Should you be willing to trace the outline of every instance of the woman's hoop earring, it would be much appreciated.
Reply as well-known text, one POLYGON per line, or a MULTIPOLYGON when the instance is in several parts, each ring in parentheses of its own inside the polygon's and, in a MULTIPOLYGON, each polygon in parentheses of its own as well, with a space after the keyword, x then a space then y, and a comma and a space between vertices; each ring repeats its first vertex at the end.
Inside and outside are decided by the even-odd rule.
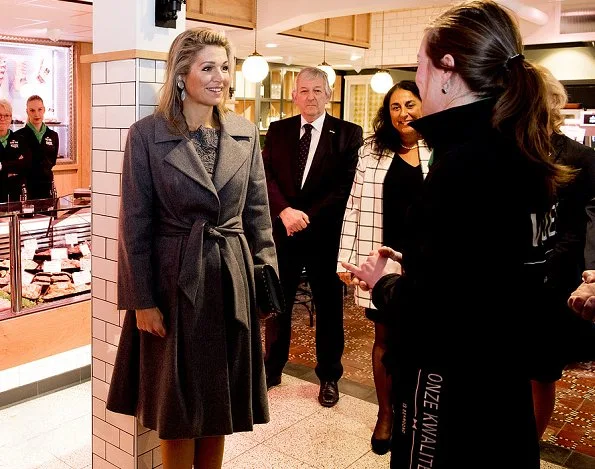
POLYGON ((449 89, 449 82, 446 82, 443 86, 441 90, 443 94, 447 94, 449 89))
POLYGON ((185 84, 183 80, 181 75, 178 75, 176 84, 178 89, 180 90, 180 98, 183 102, 185 100, 186 96, 185 88, 185 84))

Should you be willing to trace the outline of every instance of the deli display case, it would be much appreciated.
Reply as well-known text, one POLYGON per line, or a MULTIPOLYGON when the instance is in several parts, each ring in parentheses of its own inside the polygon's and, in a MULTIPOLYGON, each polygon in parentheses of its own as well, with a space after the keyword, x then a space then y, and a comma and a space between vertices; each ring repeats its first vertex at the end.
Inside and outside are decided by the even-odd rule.
POLYGON ((91 207, 89 198, 68 195, 58 198, 20 201, 0 204, 0 320, 15 317, 90 299, 91 283, 91 207))

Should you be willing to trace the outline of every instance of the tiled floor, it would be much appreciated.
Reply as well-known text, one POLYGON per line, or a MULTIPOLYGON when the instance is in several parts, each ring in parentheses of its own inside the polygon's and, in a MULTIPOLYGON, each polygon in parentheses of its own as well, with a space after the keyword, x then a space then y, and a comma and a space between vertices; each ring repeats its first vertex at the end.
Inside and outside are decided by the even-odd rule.
MULTIPOLYGON (((303 306, 295 307, 291 360, 286 367, 282 385, 274 388, 269 393, 272 418, 269 424, 256 427, 255 432, 238 434, 226 438, 224 468, 276 469, 281 468, 388 468, 388 455, 381 457, 370 452, 369 443, 377 409, 370 365, 370 355, 373 337, 373 326, 347 296, 345 311, 346 347, 344 359, 345 374, 340 383, 341 398, 338 405, 331 409, 322 408, 317 402, 318 384, 313 368, 315 362, 314 329, 310 328, 307 310, 303 306)), ((91 469, 91 385, 87 382, 48 395, 0 410, 0 469, 91 469)), ((542 469, 594 469, 595 463, 590 456, 595 438, 595 386, 594 365, 586 364, 567 371, 559 384, 555 414, 546 434, 547 441, 542 448, 542 469)))
MULTIPOLYGON (((550 424, 545 432, 542 453, 548 460, 574 468, 595 468, 595 361, 574 365, 565 370, 562 378, 557 384, 556 406, 550 424)), ((351 288, 345 297, 344 308, 345 350, 342 361, 344 366, 344 378, 361 385, 365 389, 373 390, 374 385, 371 364, 371 351, 374 335, 373 323, 365 318, 362 308, 355 306, 351 288)), ((292 333, 292 345, 290 351, 290 362, 312 368, 316 365, 315 348, 315 328, 310 327, 308 311, 303 305, 296 305, 293 312, 292 333)))
MULTIPOLYGON (((341 468, 359 469, 388 468, 389 455, 379 456, 372 453, 369 447, 369 437, 375 421, 376 408, 374 404, 342 393, 339 403, 332 409, 322 408, 317 401, 318 385, 292 376, 285 375, 281 386, 273 388, 269 393, 272 418, 269 424, 257 426, 253 432, 236 434, 226 438, 224 469, 286 469, 341 468)), ((91 469, 91 390, 90 381, 42 397, 0 410, 0 469, 91 469)), ((563 467, 543 461, 541 469, 559 469, 563 467)))

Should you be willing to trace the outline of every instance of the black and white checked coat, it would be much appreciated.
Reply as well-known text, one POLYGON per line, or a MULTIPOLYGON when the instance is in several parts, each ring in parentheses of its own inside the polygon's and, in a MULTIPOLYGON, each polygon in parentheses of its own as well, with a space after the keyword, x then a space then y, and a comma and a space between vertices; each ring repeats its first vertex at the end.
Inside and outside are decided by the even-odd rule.
MULTIPOLYGON (((342 228, 337 268, 337 272, 346 272, 341 263, 342 261, 357 265, 363 264, 370 251, 382 246, 383 234, 383 182, 395 154, 391 152, 380 158, 373 151, 370 144, 366 144, 359 149, 359 157, 355 177, 346 207, 342 228)), ((357 305, 367 308, 375 308, 370 298, 370 292, 362 290, 356 286, 354 293, 355 301, 357 305)), ((419 140, 418 145, 423 177, 427 175, 430 151, 423 140, 419 140)))

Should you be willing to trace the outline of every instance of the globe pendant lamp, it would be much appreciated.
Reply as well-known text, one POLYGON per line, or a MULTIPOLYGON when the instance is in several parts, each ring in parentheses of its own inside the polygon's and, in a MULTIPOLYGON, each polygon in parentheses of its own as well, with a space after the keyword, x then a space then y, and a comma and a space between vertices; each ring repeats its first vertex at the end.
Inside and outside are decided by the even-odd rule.
POLYGON ((336 78, 336 74, 334 70, 326 61, 326 41, 328 29, 328 19, 325 19, 325 35, 323 44, 323 62, 316 67, 324 71, 327 75, 329 86, 333 89, 336 78))
POLYGON ((267 61, 257 51, 257 2, 255 2, 255 17, 254 40, 254 52, 243 61, 242 68, 242 72, 245 79, 250 82, 255 83, 261 82, 269 73, 269 66, 267 61))
POLYGON ((380 68, 371 79, 370 85, 373 91, 377 93, 384 93, 388 92, 393 85, 393 81, 392 77, 388 71, 382 68, 383 64, 384 33, 384 10, 382 13, 381 44, 381 64, 380 68))

